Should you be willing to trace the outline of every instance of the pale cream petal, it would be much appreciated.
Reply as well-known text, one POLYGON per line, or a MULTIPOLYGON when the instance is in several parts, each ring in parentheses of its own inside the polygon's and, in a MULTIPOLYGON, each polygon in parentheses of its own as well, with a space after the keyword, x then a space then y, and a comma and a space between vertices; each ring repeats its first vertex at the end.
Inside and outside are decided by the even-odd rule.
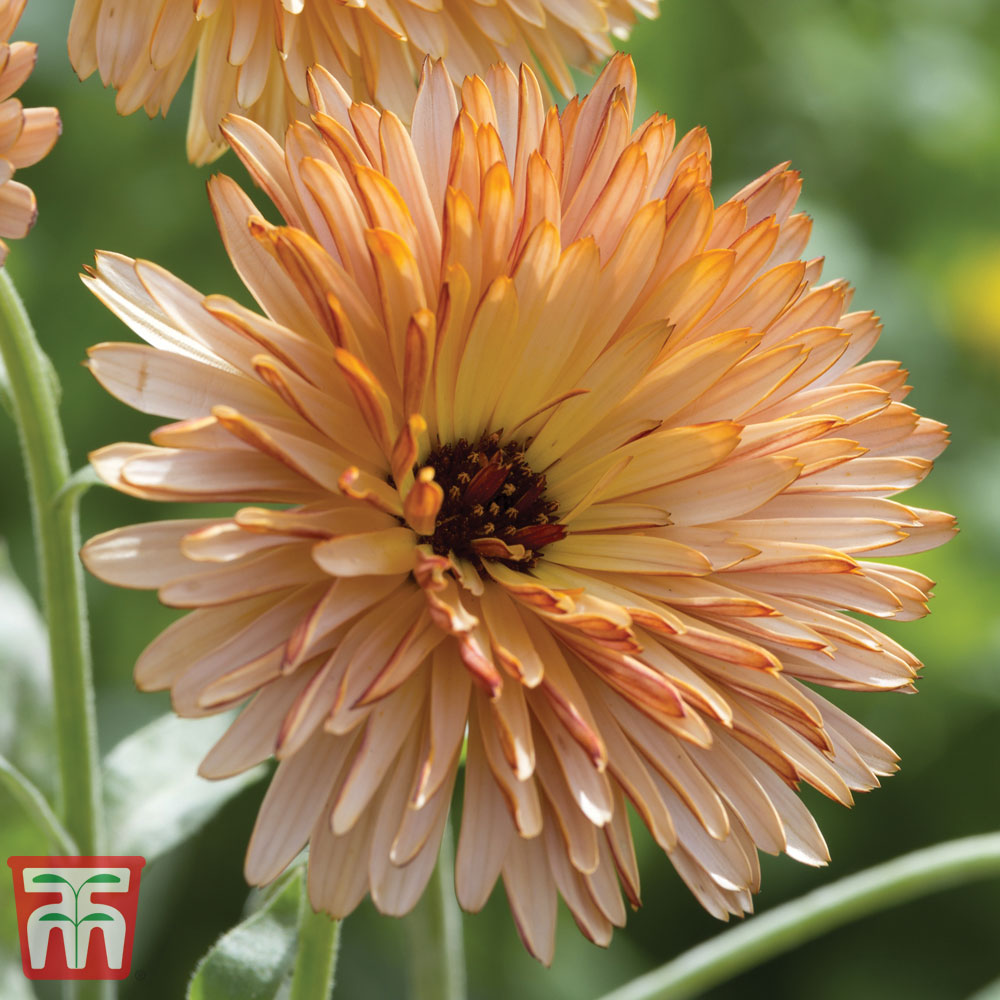
POLYGON ((124 492, 150 499, 173 501, 206 502, 240 501, 261 502, 306 502, 320 498, 322 494, 318 488, 269 457, 238 450, 202 452, 160 448, 110 446, 92 454, 91 459, 98 473, 124 492))
POLYGON ((401 636, 412 635, 409 621, 395 619, 386 612, 400 598, 411 607, 420 606, 420 592, 411 585, 400 595, 392 588, 351 624, 346 624, 330 633, 331 638, 318 640, 318 648, 323 649, 335 645, 336 649, 285 718, 278 737, 278 757, 293 753, 325 718, 325 727, 333 733, 347 733, 359 725, 370 715, 370 706, 358 706, 357 702, 368 684, 363 671, 378 672, 391 659, 401 636), (352 691, 348 691, 349 670, 355 678, 352 691), (360 683, 355 679, 362 674, 360 683))
POLYGON ((313 671, 306 669, 293 677, 268 686, 260 691, 203 759, 198 772, 203 778, 220 779, 237 774, 264 761, 274 753, 276 727, 304 684, 308 682, 313 671))
POLYGON ((352 763, 334 803, 331 817, 332 829, 337 836, 345 833, 356 823, 386 774, 399 747, 407 736, 424 700, 426 685, 417 678, 373 708, 352 763))
POLYGON ((605 836, 613 857, 618 876, 631 905, 638 908, 641 904, 639 878, 636 855, 624 799, 621 788, 613 782, 612 787, 615 804, 615 808, 612 820, 604 829, 605 836))
POLYGON ((184 536, 193 532, 224 523, 215 519, 183 519, 171 521, 162 521, 114 530, 91 538, 81 550, 81 557, 89 571, 106 582, 121 586, 156 589, 173 578, 194 573, 197 569, 181 551, 181 542, 184 536))
POLYGON ((757 847, 767 853, 776 854, 785 849, 786 845, 784 830, 779 816, 773 804, 763 791, 753 775, 729 749, 723 741, 718 741, 710 748, 688 747, 687 752, 750 832, 757 847))
POLYGON ((470 726, 466 754, 466 772, 461 826, 459 835, 455 871, 456 892, 461 906, 469 912, 477 912, 485 905, 507 856, 512 837, 516 836, 510 813, 487 764, 478 726, 470 726))
POLYGON ((554 955, 557 906, 557 891, 540 838, 531 840, 513 839, 503 864, 502 873, 504 884, 516 925, 526 948, 546 965, 550 964, 554 955))
POLYGON ((166 604, 176 607, 195 607, 228 603, 257 595, 307 583, 319 583, 323 578, 310 559, 307 546, 289 547, 266 549, 220 567, 194 563, 195 573, 177 578, 159 589, 159 598, 166 604))
POLYGON ((469 708, 471 680, 467 671, 461 669, 455 652, 450 645, 439 646, 433 651, 430 682, 428 731, 426 745, 411 803, 419 809, 430 796, 436 794, 464 740, 469 708))
POLYGON ((817 866, 824 865, 829 861, 829 853, 825 842, 814 820, 797 797, 770 768, 763 766, 761 760, 737 742, 724 736, 719 736, 740 761, 749 768, 751 773, 774 806, 782 823, 786 843, 785 852, 790 856, 804 863, 817 866))
POLYGON ((739 425, 727 422, 683 428, 675 428, 649 434, 633 444, 624 446, 634 460, 615 481, 611 495, 618 496, 636 493, 699 474, 719 463, 731 453, 745 432, 739 425))
POLYGON ((409 865, 426 846, 430 845, 436 857, 440 847, 440 831, 438 827, 442 820, 442 812, 446 818, 452 801, 460 760, 456 753, 442 783, 423 805, 416 807, 411 796, 388 856, 393 865, 400 867, 409 865))
POLYGON ((95 268, 82 276, 83 283, 137 334, 148 343, 160 349, 192 357, 218 369, 235 373, 242 370, 239 363, 244 359, 223 360, 202 338, 185 336, 155 301, 139 280, 135 270, 136 261, 122 255, 99 252, 95 258, 95 268))
POLYGON ((309 657, 322 641, 341 626, 378 603, 399 587, 405 578, 401 575, 372 577, 338 577, 332 584, 324 597, 299 624, 289 638, 287 648, 287 662, 292 669, 309 657))
POLYGON ((288 865, 305 843, 326 802, 326 789, 333 784, 348 758, 353 742, 350 738, 337 738, 324 733, 319 733, 296 754, 281 763, 272 778, 258 814, 245 861, 244 874, 249 884, 262 885, 273 880, 288 865))
POLYGON ((502 586, 487 586, 480 600, 485 619, 490 635, 491 648, 501 664, 529 688, 537 686, 544 673, 544 664, 535 647, 515 603, 507 595, 502 586))
MULTIPOLYGON (((403 867, 388 865, 377 879, 371 876, 372 900, 381 913, 397 916, 405 915, 414 907, 422 894, 438 861, 441 838, 445 831, 448 814, 448 797, 443 795, 438 800, 426 807, 429 811, 436 805, 433 811, 433 826, 416 855, 403 867)), ((372 858, 382 845, 376 840, 372 841, 372 858)))
POLYGON ((334 576, 392 575, 405 572, 414 567, 416 535, 408 528, 398 527, 357 535, 347 535, 318 543, 313 549, 313 558, 322 569, 334 576))
POLYGON ((27 235, 37 219, 37 209, 35 197, 31 189, 17 181, 8 181, 0 186, 0 237, 7 239, 18 239, 27 235))
POLYGON ((556 885, 582 932, 593 943, 606 947, 610 942, 613 928, 611 923, 599 909, 587 890, 586 882, 581 874, 570 866, 562 843, 549 814, 542 835, 548 862, 556 885))
POLYGON ((239 689, 239 670, 248 667, 252 678, 263 672, 267 683, 280 677, 284 650, 282 642, 275 639, 287 633, 316 600, 321 587, 296 587, 276 594, 269 605, 235 636, 204 655, 187 659, 186 665, 172 685, 172 702, 179 715, 197 714, 198 709, 217 708, 249 691, 239 690, 230 698, 221 697, 217 688, 236 681, 239 689))
POLYGON ((368 891, 368 870, 367 863, 375 821, 375 809, 365 810, 358 822, 344 835, 337 835, 330 831, 327 814, 321 814, 310 836, 310 861, 308 871, 308 889, 310 902, 316 910, 322 909, 336 919, 342 919, 354 910, 368 891))
POLYGON ((564 842, 559 851, 567 856, 577 872, 590 873, 595 870, 599 862, 598 834, 599 830, 578 807, 562 773, 555 755, 547 738, 541 735, 537 740, 538 754, 538 777, 547 801, 546 824, 558 829, 564 842))
POLYGON ((538 836, 542 823, 541 798, 534 775, 520 780, 507 762, 491 719, 485 697, 479 690, 473 693, 474 707, 470 714, 469 727, 470 732, 475 725, 478 729, 488 765, 501 792, 505 798, 518 834, 527 838, 538 836))
POLYGON ((573 534, 546 547, 545 558, 554 562, 584 569, 632 572, 643 574, 699 575, 707 574, 711 568, 705 557, 695 550, 667 539, 641 536, 625 536, 592 534, 582 535, 573 534))
POLYGON ((890 590, 860 572, 840 573, 788 573, 748 572, 739 574, 740 584, 754 589, 798 599, 812 600, 826 606, 860 612, 882 618, 894 617, 902 605, 890 590))
POLYGON ((231 604, 199 609, 178 619, 153 640, 139 657, 134 670, 135 684, 142 690, 158 690, 170 687, 191 663, 222 645, 243 631, 275 602, 274 595, 268 593, 231 604))
POLYGON ((215 405, 223 403, 253 413, 286 416, 288 410, 260 383, 204 365, 182 355, 170 353, 142 345, 120 344, 101 344, 90 349, 88 367, 104 388, 132 407, 141 411, 175 419, 186 419, 207 416, 215 405))
POLYGON ((738 891, 749 886, 753 881, 751 864, 735 838, 715 839, 702 828, 688 808, 665 781, 654 773, 653 777, 677 827, 679 840, 684 846, 684 850, 690 854, 718 886, 725 890, 738 891))
POLYGON ((421 74, 421 82, 413 109, 412 124, 412 138, 414 150, 419 161, 433 209, 439 214, 442 209, 450 155, 450 131, 457 115, 458 108, 454 90, 441 61, 430 61, 424 64, 421 74))
MULTIPOLYGON (((29 108, 24 111, 22 128, 19 136, 13 147, 5 151, 4 155, 16 169, 32 166, 50 152, 61 133, 62 127, 58 112, 55 108, 29 108)), ((11 71, 10 62, 4 76, 11 71)), ((5 81, 0 81, 0 89, 4 88, 5 81)))
POLYGON ((603 826, 610 820, 613 809, 610 788, 602 767, 596 767, 559 719, 547 699, 536 693, 532 696, 530 704, 534 715, 552 746, 557 761, 567 784, 570 794, 583 815, 594 825, 603 826))

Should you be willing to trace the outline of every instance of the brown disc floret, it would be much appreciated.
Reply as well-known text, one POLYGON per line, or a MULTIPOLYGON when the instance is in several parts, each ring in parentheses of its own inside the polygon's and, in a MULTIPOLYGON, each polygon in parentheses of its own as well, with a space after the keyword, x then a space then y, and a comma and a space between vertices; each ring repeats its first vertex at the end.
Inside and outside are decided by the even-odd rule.
POLYGON ((440 555, 456 554, 480 568, 482 559, 494 557, 523 569, 533 566, 540 548, 565 536, 566 528, 558 523, 558 504, 547 496, 545 475, 533 471, 524 458, 524 444, 514 441, 501 444, 499 433, 491 433, 472 443, 463 438, 455 443, 437 446, 422 464, 434 468, 435 480, 443 490, 444 496, 433 534, 420 539, 440 555), (504 546, 518 553, 523 546, 524 556, 512 560, 504 546), (504 545, 489 545, 489 540, 497 540, 504 545))

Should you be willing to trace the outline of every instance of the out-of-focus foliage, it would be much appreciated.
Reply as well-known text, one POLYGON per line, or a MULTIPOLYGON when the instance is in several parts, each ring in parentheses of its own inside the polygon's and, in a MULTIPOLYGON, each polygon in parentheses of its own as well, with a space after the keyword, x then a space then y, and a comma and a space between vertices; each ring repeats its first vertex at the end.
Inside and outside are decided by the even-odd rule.
POLYGON ((303 887, 303 868, 299 866, 271 886, 260 907, 250 914, 238 925, 224 934, 206 954, 194 972, 186 994, 187 1000, 270 1000, 278 995, 285 981, 290 979, 295 956, 297 924, 303 887))
POLYGON ((46 791, 51 791, 53 784, 49 770, 52 748, 50 731, 52 724, 51 681, 48 671, 48 653, 45 626, 31 598, 15 575, 5 547, 0 542, 0 753, 28 776, 40 782, 46 791))
POLYGON ((196 775, 200 761, 233 721, 229 713, 198 720, 182 719, 170 713, 146 725, 124 739, 108 754, 103 763, 108 851, 118 854, 142 854, 149 865, 161 855, 174 849, 199 830, 228 799, 263 776, 264 767, 253 768, 227 780, 210 782, 196 775))
MULTIPOLYGON (((639 27, 629 45, 638 65, 643 107, 673 114, 682 130, 704 123, 713 137, 716 190, 722 199, 777 162, 791 160, 805 175, 804 207, 815 217, 813 251, 827 256, 827 277, 847 276, 857 285, 856 307, 878 309, 886 327, 878 354, 905 362, 920 411, 951 424, 954 443, 911 502, 957 512, 964 532, 945 548, 907 561, 940 582, 931 618, 899 627, 899 635, 927 664, 919 696, 846 696, 852 713, 885 738, 902 756, 902 772, 848 811, 809 794, 834 856, 828 872, 765 857, 761 910, 838 876, 936 840, 1000 828, 996 775, 1000 715, 1000 270, 1000 5, 991 0, 664 0, 661 19, 639 27)), ((75 276, 97 247, 154 259, 203 290, 240 295, 213 227, 201 173, 184 162, 182 112, 163 122, 118 118, 96 79, 78 85, 65 57, 66 5, 33 0, 18 35, 42 43, 38 70, 25 88, 28 105, 58 104, 66 129, 52 156, 31 171, 41 218, 31 237, 13 248, 8 264, 64 384, 62 409, 74 465, 102 443, 144 436, 154 424, 105 395, 80 365, 88 344, 131 337, 85 290, 75 276)), ((1000 973, 996 883, 943 894, 844 929, 711 993, 710 997, 837 1000, 847 996, 959 1000, 1000 973)), ((499 890, 482 915, 465 919, 471 997, 481 1000, 586 1000, 717 932, 647 837, 640 840, 644 905, 606 953, 587 944, 564 916, 554 967, 545 971, 523 953, 499 890)), ((158 859, 145 873, 132 979, 123 985, 124 1000, 174 1000, 209 943, 238 921, 246 896, 241 860, 262 788, 244 791, 193 842, 158 859)), ((129 676, 136 654, 172 617, 149 595, 114 590, 89 582, 101 736, 105 749, 167 708, 165 697, 136 694, 129 676)), ((344 926, 338 992, 347 998, 404 997, 403 930, 367 905, 344 926)), ((28 512, 13 429, 6 423, 0 439, 5 474, 0 520, 18 574, 34 586, 28 512)), ((153 516, 151 507, 99 489, 84 498, 84 534, 153 516)), ((29 827, 0 794, 0 856, 36 851, 29 827)), ((0 888, 0 956, 16 954, 6 884, 0 888)), ((230 155, 213 168, 243 176, 230 155)))

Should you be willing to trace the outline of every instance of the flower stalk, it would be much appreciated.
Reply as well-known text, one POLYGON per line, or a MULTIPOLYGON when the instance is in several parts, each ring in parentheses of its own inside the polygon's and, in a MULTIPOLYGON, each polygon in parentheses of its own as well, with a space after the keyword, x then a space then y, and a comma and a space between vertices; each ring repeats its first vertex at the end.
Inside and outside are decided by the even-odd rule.
MULTIPOLYGON (((57 388, 50 363, 39 344, 22 301, 7 271, 0 269, 0 356, 6 369, 9 400, 19 434, 28 485, 52 672, 60 782, 60 819, 82 855, 100 854, 102 834, 99 772, 94 698, 87 618, 81 566, 78 559, 79 533, 77 503, 57 501, 71 477, 67 451, 58 413, 57 388)), ((114 983, 91 981, 68 985, 64 995, 85 1000, 101 1000, 115 996, 114 983)))
POLYGON ((1000 876, 1000 832, 955 840, 918 850, 819 888, 700 944, 663 966, 605 995, 601 1000, 682 1000, 695 996, 793 948, 845 924, 925 895, 982 878, 1000 876))
POLYGON ((419 905, 406 921, 409 938, 410 965, 410 997, 414 1000, 464 1000, 466 993, 466 978, 461 914, 458 908, 454 885, 454 849, 450 821, 445 828, 434 875, 419 905))
POLYGON ((6 270, 0 271, 0 353, 7 371, 12 406, 19 433, 29 490, 40 575, 43 611, 47 622, 53 680, 61 791, 61 819, 83 854, 99 853, 100 836, 99 781, 93 686, 82 572, 77 556, 79 535, 76 504, 55 502, 70 477, 68 457, 58 415, 56 395, 49 362, 38 343, 21 300, 6 270))
POLYGON ((306 881, 303 877, 299 915, 298 940, 296 956, 289 996, 289 1000, 324 1000, 331 995, 334 984, 339 944, 340 922, 331 918, 324 912, 314 912, 309 901, 306 881))

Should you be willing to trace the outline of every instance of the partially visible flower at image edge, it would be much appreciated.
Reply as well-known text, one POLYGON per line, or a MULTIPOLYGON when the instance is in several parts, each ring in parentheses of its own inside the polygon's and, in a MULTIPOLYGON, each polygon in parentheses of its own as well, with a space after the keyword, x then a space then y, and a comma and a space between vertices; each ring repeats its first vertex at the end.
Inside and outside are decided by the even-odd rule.
POLYGON ((226 149, 218 125, 227 112, 240 112, 265 126, 274 136, 281 136, 289 122, 307 115, 306 69, 316 63, 327 67, 357 100, 371 101, 408 119, 413 106, 419 68, 424 57, 445 58, 455 83, 495 62, 540 66, 566 98, 575 92, 570 68, 589 69, 612 54, 611 34, 625 38, 637 15, 657 17, 659 0, 554 0, 470 2, 466 0, 399 0, 391 4, 377 0, 192 0, 76 0, 69 36, 70 60, 82 79, 99 70, 102 81, 116 88, 119 113, 130 114, 143 107, 150 116, 166 111, 193 61, 197 61, 187 141, 190 160, 205 163, 226 149))
POLYGON ((464 749, 464 794, 454 877, 461 906, 478 911, 501 876, 520 934, 533 955, 551 962, 559 894, 588 938, 603 945, 641 895, 626 802, 632 805, 700 903, 718 918, 750 911, 759 880, 758 850, 821 865, 829 856, 816 822, 794 792, 802 781, 843 804, 897 768, 892 750, 815 690, 910 691, 920 663, 903 647, 851 613, 901 621, 925 615, 931 580, 880 558, 924 550, 952 536, 953 517, 888 499, 923 478, 946 443, 945 428, 904 404, 906 374, 896 362, 863 361, 881 332, 871 312, 851 312, 846 282, 819 283, 822 260, 801 260, 811 221, 794 210, 800 178, 780 165, 717 207, 710 193, 710 145, 703 128, 676 139, 674 122, 658 114, 634 128, 636 79, 630 59, 614 57, 585 99, 547 110, 533 72, 496 67, 455 91, 440 63, 426 66, 410 133, 393 114, 354 104, 324 70, 311 74, 312 122, 291 125, 283 149, 256 124, 234 116, 223 124, 228 141, 285 220, 273 226, 230 178, 211 179, 211 206, 233 265, 264 314, 192 288, 153 264, 101 252, 86 284, 148 344, 99 344, 88 363, 102 386, 136 409, 172 419, 145 444, 112 444, 91 456, 100 478, 125 493, 155 501, 244 503, 233 515, 138 524, 94 537, 82 553, 91 572, 118 586, 157 589, 164 604, 190 610, 145 649, 134 674, 140 689, 170 689, 177 713, 194 717, 245 706, 200 770, 221 779, 274 756, 279 760, 251 839, 244 872, 253 885, 272 881, 308 842, 312 904, 342 918, 368 893, 383 913, 404 914, 417 902, 434 866, 464 749))
POLYGON ((29 77, 36 63, 37 47, 34 43, 9 41, 24 10, 26 0, 0 0, 0 265, 5 261, 8 249, 3 240, 24 238, 36 222, 37 210, 35 196, 29 187, 12 179, 17 169, 30 166, 42 159, 53 147, 61 132, 61 125, 57 109, 49 107, 24 109, 20 101, 13 96, 29 77))

